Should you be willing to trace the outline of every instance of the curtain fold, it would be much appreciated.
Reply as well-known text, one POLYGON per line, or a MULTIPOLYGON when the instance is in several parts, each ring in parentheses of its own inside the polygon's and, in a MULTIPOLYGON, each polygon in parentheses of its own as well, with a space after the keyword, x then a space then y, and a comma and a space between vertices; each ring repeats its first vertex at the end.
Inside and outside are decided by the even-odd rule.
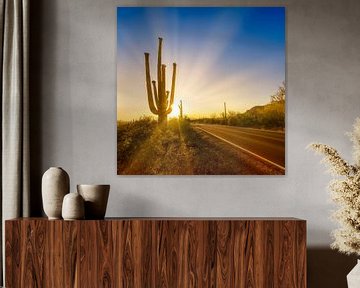
POLYGON ((13 218, 29 216, 29 197, 30 193, 29 188, 30 163, 29 154, 29 110, 28 75, 29 19, 29 0, 0 0, 0 55, 1 67, 0 71, 1 97, 1 165, 1 193, 2 209, 1 213, 2 231, 2 267, 1 271, 4 271, 5 256, 4 229, 4 220, 13 218))

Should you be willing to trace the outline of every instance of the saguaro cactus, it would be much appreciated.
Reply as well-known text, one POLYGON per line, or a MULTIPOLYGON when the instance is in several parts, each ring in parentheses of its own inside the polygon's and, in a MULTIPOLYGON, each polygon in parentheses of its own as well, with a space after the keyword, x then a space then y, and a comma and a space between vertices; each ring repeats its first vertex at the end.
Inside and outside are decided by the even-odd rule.
POLYGON ((180 119, 183 119, 183 105, 182 100, 180 100, 180 104, 178 105, 179 109, 180 115, 179 114, 180 119))
POLYGON ((148 100, 149 107, 152 113, 158 116, 158 124, 167 124, 167 115, 172 112, 172 107, 174 100, 175 90, 176 68, 176 63, 173 63, 173 70, 171 87, 171 91, 166 90, 166 65, 162 64, 162 38, 159 38, 158 54, 157 71, 157 82, 151 80, 149 58, 149 53, 145 53, 145 63, 146 81, 146 85, 148 100))

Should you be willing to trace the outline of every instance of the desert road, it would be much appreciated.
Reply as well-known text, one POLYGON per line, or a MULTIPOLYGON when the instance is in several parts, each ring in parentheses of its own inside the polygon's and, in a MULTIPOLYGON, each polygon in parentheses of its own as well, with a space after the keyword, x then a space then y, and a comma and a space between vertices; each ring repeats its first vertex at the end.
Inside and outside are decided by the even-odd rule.
POLYGON ((194 124, 193 127, 207 133, 220 140, 260 159, 282 170, 285 170, 285 133, 281 132, 265 130, 222 125, 202 124, 194 124))

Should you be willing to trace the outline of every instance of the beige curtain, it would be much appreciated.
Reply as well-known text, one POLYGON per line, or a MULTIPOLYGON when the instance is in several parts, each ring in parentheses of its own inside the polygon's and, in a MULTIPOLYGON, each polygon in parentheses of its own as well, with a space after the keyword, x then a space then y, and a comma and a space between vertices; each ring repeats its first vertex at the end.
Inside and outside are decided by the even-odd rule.
POLYGON ((4 252, 4 220, 24 216, 29 216, 29 119, 28 70, 29 14, 29 0, 0 0, 0 59, 1 67, 0 72, 1 90, 1 144, 1 174, 0 179, 1 183, 2 215, 2 266, 4 272, 5 255, 4 252))

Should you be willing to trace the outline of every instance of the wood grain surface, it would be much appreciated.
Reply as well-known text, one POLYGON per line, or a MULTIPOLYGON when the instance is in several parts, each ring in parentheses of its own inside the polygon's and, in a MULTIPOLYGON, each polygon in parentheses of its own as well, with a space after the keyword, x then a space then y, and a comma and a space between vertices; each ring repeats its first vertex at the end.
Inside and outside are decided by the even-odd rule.
POLYGON ((33 218, 24 218, 6 221, 6 287, 84 287, 88 288, 111 287, 228 287, 250 288, 255 287, 268 287, 301 288, 306 287, 306 221, 294 219, 175 219, 158 218, 68 221, 33 218))

